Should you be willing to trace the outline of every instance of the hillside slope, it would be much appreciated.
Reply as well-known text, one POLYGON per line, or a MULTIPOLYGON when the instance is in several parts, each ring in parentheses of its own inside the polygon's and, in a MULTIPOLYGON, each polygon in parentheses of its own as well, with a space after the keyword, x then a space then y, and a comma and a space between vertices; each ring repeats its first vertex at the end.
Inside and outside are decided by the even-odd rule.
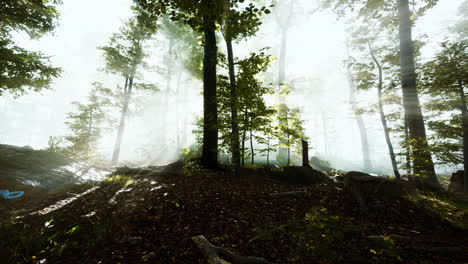
MULTIPOLYGON (((260 257, 274 263, 462 263, 468 260, 468 233, 459 226, 454 225, 451 220, 421 204, 422 199, 401 198, 383 201, 377 197, 368 200, 369 214, 363 217, 349 187, 338 181, 327 181, 314 185, 290 185, 271 182, 267 170, 246 170, 238 177, 232 176, 228 170, 210 171, 201 169, 195 162, 177 163, 168 166, 137 169, 121 168, 102 182, 62 202, 14 218, 10 224, 3 224, 0 230, 1 263, 203 263, 205 259, 191 239, 195 236, 204 235, 212 244, 243 255, 260 257), (270 194, 290 191, 306 191, 300 197, 271 198, 270 194)), ((447 194, 441 194, 437 201, 426 198, 424 202, 435 204, 442 201, 447 194)), ((449 212, 456 213, 465 220, 467 212, 457 208, 449 212)), ((430 194, 417 197, 436 197, 430 194)))

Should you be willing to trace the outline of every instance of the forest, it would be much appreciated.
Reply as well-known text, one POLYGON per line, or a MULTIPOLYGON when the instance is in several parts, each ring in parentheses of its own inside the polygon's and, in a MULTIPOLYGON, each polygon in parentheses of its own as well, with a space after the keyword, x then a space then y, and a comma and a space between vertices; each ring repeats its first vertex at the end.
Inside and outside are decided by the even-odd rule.
POLYGON ((468 52, 468 0, 81 0, 1 0, 0 5, 0 213, 0 263, 204 263, 211 264, 286 263, 468 263, 468 255, 468 52))

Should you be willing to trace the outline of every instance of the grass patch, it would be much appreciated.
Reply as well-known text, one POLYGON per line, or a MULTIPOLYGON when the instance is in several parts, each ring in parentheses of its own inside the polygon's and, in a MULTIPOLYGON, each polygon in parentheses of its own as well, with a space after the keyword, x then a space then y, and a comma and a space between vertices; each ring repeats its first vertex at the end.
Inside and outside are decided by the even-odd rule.
POLYGON ((135 181, 132 177, 124 175, 114 175, 116 176, 111 176, 104 179, 103 183, 108 183, 116 185, 123 187, 125 187, 135 183, 135 181))

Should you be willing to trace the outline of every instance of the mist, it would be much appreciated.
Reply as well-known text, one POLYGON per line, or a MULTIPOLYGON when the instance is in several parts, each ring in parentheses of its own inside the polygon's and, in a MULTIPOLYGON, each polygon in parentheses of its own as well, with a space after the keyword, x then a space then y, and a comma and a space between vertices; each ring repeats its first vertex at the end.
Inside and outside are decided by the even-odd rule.
MULTIPOLYGON (((99 82, 111 89, 124 84, 121 77, 104 72, 105 64, 102 51, 97 48, 106 45, 111 35, 118 31, 124 21, 132 16, 130 0, 105 0, 97 1, 85 0, 81 1, 65 1, 59 7, 60 15, 59 24, 53 33, 37 40, 32 40, 24 34, 19 33, 14 36, 19 45, 28 49, 42 52, 49 56, 52 64, 63 69, 62 75, 53 82, 50 90, 31 92, 19 97, 5 93, 0 97, 0 143, 42 149, 48 148, 49 137, 63 137, 72 133, 66 125, 67 113, 75 111, 72 101, 85 102, 94 82, 99 82)), ((287 31, 286 66, 286 81, 295 88, 286 99, 288 106, 302 109, 301 118, 304 122, 305 135, 309 138, 310 154, 330 162, 331 167, 343 170, 363 170, 363 157, 359 133, 350 103, 350 87, 345 62, 349 56, 346 45, 349 35, 347 21, 339 20, 331 10, 319 10, 315 1, 295 1, 290 25, 287 31)), ((129 114, 123 137, 120 160, 122 165, 158 165, 167 164, 178 159, 182 150, 195 144, 196 140, 192 131, 196 129, 195 121, 202 116, 203 108, 202 91, 203 81, 192 76, 184 67, 182 62, 184 54, 175 54, 171 59, 171 75, 169 80, 166 66, 170 40, 162 33, 157 33, 146 45, 148 55, 144 60, 148 63, 140 71, 145 82, 155 83, 160 91, 138 93, 134 99, 138 108, 129 114)), ((262 18, 263 23, 255 36, 234 44, 237 58, 241 58, 266 47, 270 47, 266 52, 276 58, 266 73, 266 82, 275 82, 281 43, 281 34, 277 18, 287 16, 288 8, 272 8, 273 13, 262 18)), ((417 21, 414 28, 414 36, 425 36, 427 43, 422 50, 422 60, 434 55, 463 0, 442 0, 417 21)), ((364 114, 369 141, 370 159, 376 171, 383 174, 393 173, 381 124, 377 114, 364 114)), ((111 159, 117 133, 115 128, 105 131, 95 148, 104 158, 111 159)), ((360 91, 355 94, 358 105, 365 108, 376 102, 376 91, 360 91)), ((218 44, 220 51, 225 52, 222 36, 218 35, 218 44)), ((436 168, 440 172, 446 172, 449 167, 441 165, 436 168)), ((118 111, 108 111, 109 115, 118 118, 118 111)), ((272 95, 267 101, 273 105, 277 101, 272 95)))

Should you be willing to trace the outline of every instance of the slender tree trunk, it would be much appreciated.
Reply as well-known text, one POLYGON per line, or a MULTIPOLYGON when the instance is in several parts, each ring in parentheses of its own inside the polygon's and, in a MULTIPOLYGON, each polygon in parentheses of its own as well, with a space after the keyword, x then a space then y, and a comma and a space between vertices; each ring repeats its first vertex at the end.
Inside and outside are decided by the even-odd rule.
POLYGON ((288 144, 287 153, 287 165, 289 166, 291 165, 290 158, 290 148, 291 150, 290 141, 290 137, 288 134, 287 141, 287 146, 288 144))
MULTIPOLYGON (((286 105, 285 96, 281 92, 284 87, 286 78, 285 76, 286 62, 287 40, 287 28, 283 26, 281 33, 281 47, 279 60, 278 81, 278 89, 280 109, 279 113, 280 119, 280 126, 284 116, 288 113, 285 113, 286 109, 286 105)), ((280 137, 279 140, 280 145, 278 150, 278 154, 276 160, 279 162, 284 164, 284 161, 287 155, 287 149, 283 145, 286 143, 285 140, 280 137)))
POLYGON ((217 56, 217 47, 214 21, 209 21, 205 27, 204 33, 205 39, 203 69, 203 76, 204 90, 203 94, 204 104, 204 118, 203 141, 201 161, 202 165, 207 168, 216 168, 218 165, 218 129, 217 98, 216 76, 217 56))
POLYGON ((308 152, 309 152, 308 142, 306 140, 302 140, 302 151, 303 167, 311 167, 309 163, 309 156, 308 152))
POLYGON ((125 86, 124 91, 124 99, 118 131, 118 132, 116 140, 112 159, 112 163, 115 165, 119 160, 120 151, 125 125, 125 121, 127 117, 129 104, 131 98, 133 83, 133 77, 127 77, 125 86))
POLYGON ((248 127, 248 112, 247 108, 245 108, 244 117, 244 126, 242 138, 242 157, 241 162, 243 167, 245 164, 245 148, 246 134, 248 127))
POLYGON ((414 171, 415 175, 421 177, 421 180, 436 187, 441 187, 436 177, 433 161, 427 140, 424 121, 420 105, 416 82, 416 78, 414 56, 414 51, 411 28, 410 12, 408 0, 398 0, 399 24, 400 49, 401 78, 403 95, 403 101, 405 112, 405 117, 408 121, 410 137, 412 148, 414 171))
POLYGON ((374 62, 377 66, 378 70, 378 79, 379 77, 378 86, 378 104, 380 116, 384 131, 386 141, 389 151, 389 153, 395 177, 399 180, 401 178, 399 173, 393 146, 391 140, 384 110, 382 100, 383 79, 383 75, 382 66, 376 58, 369 42, 369 50, 371 55, 374 62))
POLYGON ((458 82, 459 91, 460 95, 460 108, 462 116, 463 141, 463 149, 464 169, 464 192, 468 194, 468 112, 465 95, 463 87, 463 83, 461 79, 459 79, 458 82))
MULTIPOLYGON (((372 165, 370 157, 370 150, 368 136, 367 131, 362 115, 357 113, 356 111, 358 107, 357 106, 356 100, 355 96, 356 88, 350 69, 350 65, 348 63, 347 70, 347 77, 350 91, 349 98, 351 106, 352 111, 355 117, 356 123, 358 127, 359 132, 361 141, 361 149, 363 157, 363 163, 364 169, 368 171, 372 169, 372 165)), ((349 57, 349 52, 348 41, 347 43, 347 53, 349 57)))
MULTIPOLYGON (((240 154, 239 131, 238 123, 237 96, 237 87, 235 71, 233 50, 232 41, 231 23, 230 10, 228 10, 229 13, 226 19, 226 24, 225 40, 227 48, 228 58, 228 63, 230 83, 230 97, 231 119, 231 144, 232 158, 232 162, 236 167, 240 167, 240 154)), ((226 0, 227 5, 228 9, 231 5, 230 0, 226 0)))
POLYGON ((90 158, 91 146, 90 147, 92 134, 93 118, 93 108, 90 108, 89 119, 88 133, 87 146, 87 151, 86 155, 88 159, 90 158))
POLYGON ((251 129, 249 130, 250 134, 249 132, 250 141, 251 157, 251 163, 253 166, 254 162, 254 157, 255 155, 253 145, 253 140, 252 131, 251 129))

